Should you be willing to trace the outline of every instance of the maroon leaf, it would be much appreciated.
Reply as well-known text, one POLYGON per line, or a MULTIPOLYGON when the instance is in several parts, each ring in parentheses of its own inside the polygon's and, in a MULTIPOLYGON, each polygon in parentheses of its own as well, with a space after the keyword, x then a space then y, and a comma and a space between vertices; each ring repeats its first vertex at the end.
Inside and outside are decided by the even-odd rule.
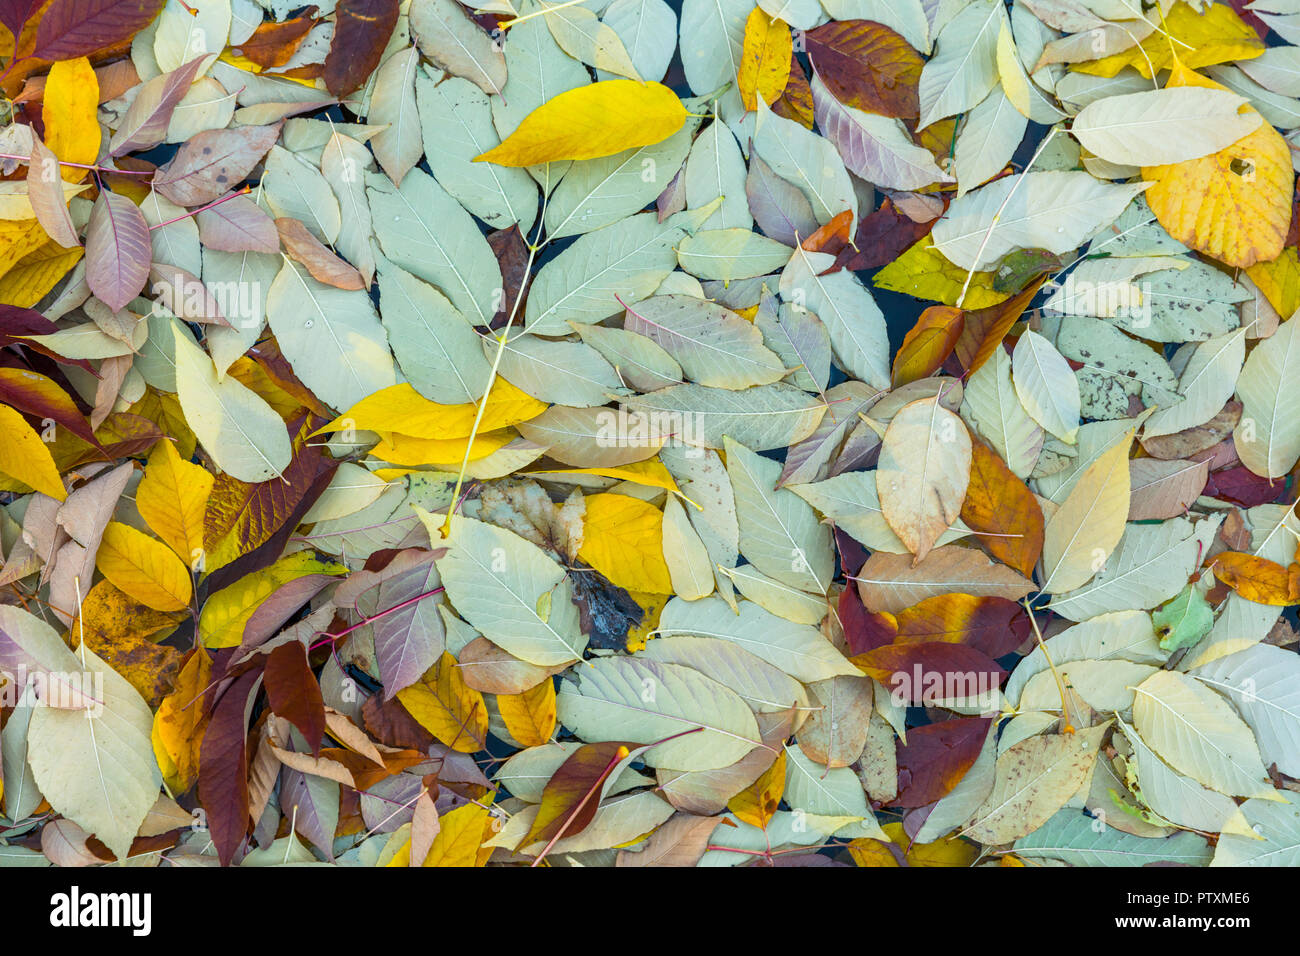
POLYGON ((33 57, 50 61, 73 59, 127 40, 150 23, 163 7, 166 0, 54 0, 42 15, 37 31, 33 57))
POLYGON ((859 655, 891 643, 897 634, 896 625, 885 615, 868 611, 863 604, 856 588, 848 585, 841 593, 838 603, 838 614, 851 655, 859 655))
POLYGON ((149 227, 140 209, 125 196, 105 191, 96 202, 88 223, 86 238, 86 278, 92 292, 115 312, 122 310, 142 291, 148 278, 152 252, 149 227))
POLYGON ((898 793, 890 805, 909 808, 924 806, 940 799, 952 790, 978 757, 992 722, 991 718, 960 718, 909 729, 906 743, 897 747, 898 793))
POLYGON ((207 811, 207 823, 222 866, 232 862, 248 830, 250 821, 249 806, 246 711, 250 697, 260 672, 253 668, 236 678, 216 703, 200 746, 198 792, 200 804, 207 811))
POLYGON ((329 91, 336 96, 342 96, 359 88, 376 68, 396 24, 399 11, 399 0, 340 0, 335 9, 335 28, 330 50, 325 60, 323 78, 329 91))
POLYGON ((917 223, 907 216, 897 211, 890 200, 886 198, 879 209, 862 218, 859 224, 854 241, 856 248, 846 247, 838 256, 836 267, 854 270, 868 270, 881 267, 895 260, 908 248, 930 231, 931 223, 917 223))
POLYGON ((0 368, 0 401, 43 420, 48 419, 68 429, 78 437, 93 445, 99 445, 87 420, 61 386, 48 377, 29 370, 10 368, 0 368))
POLYGON ((817 74, 834 97, 843 103, 867 111, 893 117, 915 117, 919 114, 918 84, 924 60, 897 32, 875 21, 850 19, 830 22, 805 33, 807 52, 817 74))
POLYGON ((865 673, 879 681, 900 700, 912 703, 932 703, 945 700, 979 696, 999 686, 1006 672, 985 654, 969 646, 961 644, 932 642, 928 643, 886 645, 854 656, 851 661, 865 673))
POLYGON ((0 23, 4 24, 14 36, 16 43, 33 10, 39 5, 39 0, 0 0, 0 23))
POLYGON ((279 137, 279 124, 203 131, 184 143, 170 162, 159 169, 154 179, 154 187, 164 196, 179 205, 188 207, 210 202, 234 188, 245 179, 279 137))
POLYGON ((1202 494, 1249 508, 1261 504, 1274 502, 1286 491, 1287 483, 1283 477, 1272 481, 1252 472, 1242 464, 1234 467, 1211 473, 1202 494))
POLYGON ((265 667, 264 683, 272 712, 290 721, 302 734, 315 755, 319 756, 321 742, 325 731, 324 705, 320 687, 309 665, 303 644, 295 640, 276 646, 268 656, 265 667))

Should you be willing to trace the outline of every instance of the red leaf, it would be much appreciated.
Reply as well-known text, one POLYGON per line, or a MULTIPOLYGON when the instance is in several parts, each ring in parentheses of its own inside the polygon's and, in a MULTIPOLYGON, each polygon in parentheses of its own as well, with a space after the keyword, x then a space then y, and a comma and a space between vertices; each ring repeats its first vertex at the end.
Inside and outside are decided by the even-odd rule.
POLYGON ((992 718, 960 718, 909 729, 906 744, 900 744, 897 750, 898 778, 898 795, 889 805, 908 808, 924 806, 940 799, 953 789, 978 757, 992 722, 992 718))
POLYGON ((198 793, 200 805, 207 811, 207 823, 222 866, 227 866, 232 862, 247 832, 250 823, 248 779, 246 708, 259 673, 255 668, 240 675, 226 690, 214 708, 200 747, 198 793))
POLYGON ((72 59, 127 40, 150 23, 163 7, 166 0, 54 0, 40 18, 33 57, 51 61, 72 59))
POLYGON ((323 77, 329 92, 340 97, 359 88, 376 68, 396 24, 399 11, 399 0, 340 0, 335 9, 336 22, 332 43, 324 64, 323 77))
POLYGON ((321 743, 325 730, 324 704, 319 684, 310 668, 303 643, 293 640, 275 647, 267 657, 264 682, 272 712, 294 724, 310 746, 313 754, 319 756, 321 743))

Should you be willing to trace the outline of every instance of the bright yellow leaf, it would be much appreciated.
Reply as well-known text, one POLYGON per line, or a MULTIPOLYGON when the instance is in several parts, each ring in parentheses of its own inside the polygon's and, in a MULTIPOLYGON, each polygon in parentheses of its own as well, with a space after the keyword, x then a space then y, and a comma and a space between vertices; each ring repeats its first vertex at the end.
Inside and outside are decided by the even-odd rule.
POLYGON ((461 753, 473 753, 484 749, 488 728, 488 715, 482 694, 466 685, 457 662, 451 654, 444 652, 438 662, 424 674, 420 681, 398 692, 398 699, 416 721, 445 745, 461 753))
POLYGON ((687 113, 679 98, 671 89, 656 82, 640 83, 625 78, 594 83, 563 92, 544 103, 525 117, 516 130, 494 149, 475 157, 475 161, 491 162, 501 166, 522 167, 552 161, 592 159, 660 142, 679 130, 685 122, 687 113))
POLYGON ((3 276, 29 255, 49 242, 48 236, 37 219, 18 221, 0 220, 0 276, 3 276))
POLYGON ((579 558, 606 576, 612 583, 628 590, 664 594, 672 594, 669 571, 662 552, 662 512, 645 501, 620 494, 604 493, 587 497, 583 544, 579 551, 579 558))
POLYGON ((509 733, 523 747, 542 746, 550 741, 556 726, 556 695, 553 681, 548 677, 522 693, 510 695, 500 694, 496 699, 498 709, 509 733))
POLYGON ((789 80, 793 51, 793 44, 789 26, 781 19, 769 17, 761 8, 756 7, 750 14, 746 22, 741 61, 738 71, 738 87, 746 110, 757 110, 757 97, 761 96, 766 104, 770 105, 781 96, 789 80))
POLYGON ((1125 67, 1132 67, 1149 80, 1152 76, 1152 67, 1158 72, 1171 66, 1175 59, 1189 70, 1215 64, 1259 57, 1266 47, 1253 29, 1226 3, 1215 3, 1199 14, 1187 2, 1178 2, 1160 24, 1158 10, 1151 9, 1147 14, 1158 27, 1138 45, 1095 61, 1072 64, 1072 70, 1102 77, 1112 77, 1125 67))
POLYGON ((1246 274, 1255 284, 1268 301, 1284 320, 1289 319, 1300 306, 1300 261, 1295 247, 1288 246, 1274 260, 1257 262, 1246 270, 1246 274))
MULTIPOLYGON (((872 280, 876 287, 950 305, 956 304, 967 277, 967 271, 955 265, 934 248, 929 237, 923 237, 906 250, 901 256, 881 269, 872 280)), ((970 311, 998 304, 1009 297, 1009 293, 998 292, 992 288, 993 272, 976 272, 973 278, 962 306, 970 311)))
MULTIPOLYGON (((492 847, 483 847, 483 843, 492 835, 492 815, 488 808, 478 803, 467 803, 439 817, 439 830, 421 866, 426 867, 482 867, 491 855, 492 847)), ((388 863, 388 867, 404 868, 410 866, 410 843, 409 838, 388 863)))
POLYGON ((163 440, 156 444, 136 493, 137 508, 147 524, 184 562, 191 563, 201 555, 204 544, 204 516, 208 498, 213 488, 214 476, 198 465, 182 460, 171 441, 163 440))
POLYGON ((50 450, 37 433, 16 410, 6 405, 0 405, 0 471, 42 493, 61 501, 65 499, 67 495, 50 450))
MULTIPOLYGON (((396 465, 408 466, 431 465, 455 466, 450 470, 458 470, 465 453, 468 437, 441 439, 418 438, 403 434, 390 433, 369 452, 375 457, 396 465)), ((518 436, 513 429, 503 428, 477 435, 470 450, 470 461, 480 460, 497 451, 518 436)))
POLYGON ((347 572, 342 565, 318 561, 310 551, 299 551, 281 558, 269 567, 244 576, 227 587, 209 596, 203 605, 199 619, 199 637, 206 647, 217 648, 238 646, 242 640, 245 627, 254 612, 281 586, 295 579, 313 574, 339 575, 347 572))
MULTIPOLYGON (((476 403, 442 405, 424 398, 409 384, 401 383, 371 394, 314 434, 352 429, 395 433, 416 438, 443 440, 466 438, 471 434, 477 410, 476 403)), ((479 429, 479 435, 535 418, 548 408, 547 404, 529 396, 498 376, 491 390, 479 429)))
POLYGON ((139 602, 153 609, 166 612, 183 610, 189 605, 193 592, 189 569, 161 542, 134 528, 119 522, 110 522, 104 532, 96 558, 96 567, 113 584, 139 602))
MULTIPOLYGON (((87 58, 83 57, 55 62, 50 70, 44 92, 43 119, 45 127, 45 143, 60 161, 87 165, 94 164, 99 152, 101 132, 97 117, 99 93, 98 79, 87 58)), ((88 170, 64 166, 61 171, 65 181, 80 182, 88 170)))
POLYGON ((0 278, 0 301, 26 308, 34 307, 76 264, 84 254, 84 248, 78 246, 67 250, 52 241, 32 252, 18 262, 0 278))
POLYGON ((197 781, 200 743, 207 724, 206 712, 203 705, 203 697, 211 678, 211 659, 202 647, 198 647, 182 666, 173 692, 163 699, 154 717, 152 736, 153 749, 168 788, 174 795, 186 792, 197 781))
MULTIPOLYGON (((1143 178, 1155 184, 1144 195, 1160 223, 1177 240, 1230 266, 1245 268, 1277 258, 1282 251, 1291 218, 1294 177, 1288 145, 1270 124, 1263 123, 1256 130, 1219 152, 1190 161, 1142 168, 1143 178)), ((1174 66, 1168 86, 1196 86, 1222 90, 1226 88, 1187 69, 1174 66)))

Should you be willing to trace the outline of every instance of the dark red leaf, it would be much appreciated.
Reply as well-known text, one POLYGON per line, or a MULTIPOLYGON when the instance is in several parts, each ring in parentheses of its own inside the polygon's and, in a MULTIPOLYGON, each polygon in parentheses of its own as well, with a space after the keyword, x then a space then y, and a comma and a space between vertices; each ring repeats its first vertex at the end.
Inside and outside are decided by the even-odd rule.
POLYGON ((306 740, 313 753, 319 755, 321 742, 325 731, 324 705, 320 687, 309 665, 303 644, 295 640, 276 646, 267 657, 264 682, 272 712, 294 724, 306 740))
POLYGON ((951 791, 967 772, 978 756, 989 731, 992 718, 960 718, 909 729, 906 744, 900 744, 897 749, 898 779, 898 794, 890 806, 910 808, 924 806, 941 798, 951 791))
POLYGON ((200 804, 207 811, 207 823, 222 866, 232 862, 248 830, 250 820, 248 782, 247 726, 245 722, 248 702, 259 673, 256 669, 247 671, 233 681, 216 703, 200 746, 198 792, 200 804))

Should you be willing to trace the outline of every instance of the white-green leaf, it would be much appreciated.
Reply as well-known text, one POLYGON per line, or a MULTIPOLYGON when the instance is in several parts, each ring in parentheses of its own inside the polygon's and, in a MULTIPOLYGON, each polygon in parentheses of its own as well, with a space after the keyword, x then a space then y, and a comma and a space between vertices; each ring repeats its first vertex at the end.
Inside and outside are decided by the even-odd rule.
POLYGON ((735 691, 689 667, 631 657, 599 658, 576 670, 577 683, 564 682, 557 697, 558 720, 580 738, 589 741, 620 739, 649 743, 686 731, 694 731, 652 748, 645 753, 644 760, 653 767, 676 770, 710 770, 728 766, 760 744, 758 725, 748 704, 735 691))
MULTIPOLYGON (((509 531, 468 518, 456 518, 446 553, 436 564, 448 597, 457 611, 485 637, 520 659, 547 668, 580 659, 587 640, 580 628, 577 609, 571 599, 571 587, 563 568, 535 545, 509 531)), ((442 518, 415 507, 416 513, 435 536, 442 518)))
POLYGON ((288 258, 272 285, 267 298, 267 319, 285 356, 302 382, 327 404, 337 409, 348 409, 362 399, 396 382, 395 368, 386 333, 368 293, 363 290, 344 290, 319 282, 300 265, 288 258))

